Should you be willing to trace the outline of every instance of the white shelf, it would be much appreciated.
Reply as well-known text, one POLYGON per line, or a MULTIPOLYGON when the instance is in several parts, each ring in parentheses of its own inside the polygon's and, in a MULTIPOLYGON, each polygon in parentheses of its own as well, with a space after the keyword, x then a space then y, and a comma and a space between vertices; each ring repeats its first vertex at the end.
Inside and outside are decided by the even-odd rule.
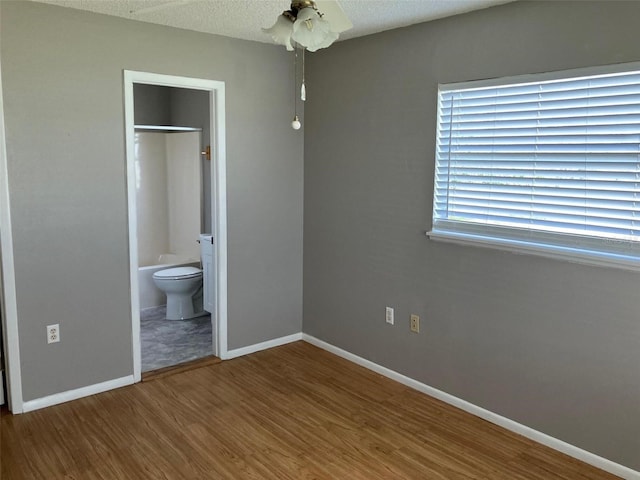
POLYGON ((192 127, 173 126, 151 125, 134 125, 134 129, 137 130, 163 131, 186 132, 202 131, 202 128, 192 127))

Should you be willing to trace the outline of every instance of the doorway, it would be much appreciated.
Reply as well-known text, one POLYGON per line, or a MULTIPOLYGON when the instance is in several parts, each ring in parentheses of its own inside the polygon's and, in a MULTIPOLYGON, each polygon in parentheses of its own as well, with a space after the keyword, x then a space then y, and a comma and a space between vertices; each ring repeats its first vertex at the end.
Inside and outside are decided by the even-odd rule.
MULTIPOLYGON (((147 300, 141 301, 141 296, 148 287, 140 271, 138 202, 138 195, 140 162, 136 161, 139 148, 140 132, 172 136, 181 131, 198 132, 197 138, 203 138, 202 151, 206 156, 206 147, 210 145, 208 167, 202 169, 202 194, 201 232, 210 233, 213 240, 213 268, 212 272, 213 286, 208 294, 213 301, 210 324, 211 345, 210 352, 223 360, 227 354, 227 261, 226 208, 226 178, 224 82, 130 71, 125 71, 124 76, 128 211, 132 333, 132 350, 135 382, 141 381, 142 374, 141 308, 147 300), (209 108, 201 127, 172 125, 176 122, 158 121, 152 123, 142 120, 146 126, 135 120, 140 120, 134 89, 147 86, 158 89, 169 88, 185 94, 193 93, 195 97, 202 98, 209 108)), ((181 258, 199 263, 190 247, 186 246, 183 252, 171 252, 169 248, 160 253, 162 262, 174 262, 181 258)), ((167 269, 174 264, 162 263, 167 269)), ((183 320, 166 320, 166 322, 179 322, 183 320)), ((188 268, 188 263, 178 267, 188 268)), ((193 246, 198 238, 193 238, 193 246)))

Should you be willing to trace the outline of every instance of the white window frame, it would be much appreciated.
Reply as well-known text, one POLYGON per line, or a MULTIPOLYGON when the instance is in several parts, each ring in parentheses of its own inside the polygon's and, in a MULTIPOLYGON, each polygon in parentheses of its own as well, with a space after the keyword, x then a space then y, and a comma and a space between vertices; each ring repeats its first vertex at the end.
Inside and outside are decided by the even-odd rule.
MULTIPOLYGON (((499 226, 491 225, 476 225, 456 232, 456 228, 446 228, 447 221, 439 221, 440 225, 436 225, 436 204, 435 199, 432 209, 432 229, 426 232, 428 237, 433 240, 465 245, 505 250, 520 254, 530 254, 559 259, 582 264, 621 268, 629 270, 640 271, 640 242, 630 251, 609 250, 598 248, 587 241, 576 245, 558 243, 556 235, 550 234, 548 243, 544 233, 528 237, 526 232, 521 236, 507 234, 503 236, 499 226)), ((444 84, 439 84, 438 100, 442 91, 542 82, 551 80, 566 79, 616 73, 640 71, 640 62, 636 62, 535 74, 444 84)), ((438 102, 437 130, 440 124, 440 101, 438 102)), ((615 243, 613 239, 604 239, 600 244, 615 243)), ((436 131, 436 151, 438 147, 439 131, 436 131)), ((436 169, 434 169, 434 198, 436 193, 435 188, 436 169)))

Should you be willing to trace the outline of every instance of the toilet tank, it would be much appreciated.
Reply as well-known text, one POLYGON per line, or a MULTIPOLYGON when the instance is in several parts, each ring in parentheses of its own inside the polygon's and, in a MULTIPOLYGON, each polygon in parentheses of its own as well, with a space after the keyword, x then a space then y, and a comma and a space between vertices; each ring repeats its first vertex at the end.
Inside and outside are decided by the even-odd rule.
POLYGON ((203 272, 203 306, 204 310, 213 314, 215 307, 215 248, 213 236, 209 234, 200 234, 200 241, 201 257, 203 272))

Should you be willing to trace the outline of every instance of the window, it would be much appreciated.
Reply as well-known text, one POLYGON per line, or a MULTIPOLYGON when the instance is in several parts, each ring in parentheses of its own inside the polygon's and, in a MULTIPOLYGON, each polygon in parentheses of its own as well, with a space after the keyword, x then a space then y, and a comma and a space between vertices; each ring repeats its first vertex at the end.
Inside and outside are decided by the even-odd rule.
POLYGON ((598 70, 578 71, 439 86, 437 138, 432 238, 501 246, 513 249, 589 259, 597 263, 640 266, 640 64, 635 64, 636 71, 627 65, 598 70))

